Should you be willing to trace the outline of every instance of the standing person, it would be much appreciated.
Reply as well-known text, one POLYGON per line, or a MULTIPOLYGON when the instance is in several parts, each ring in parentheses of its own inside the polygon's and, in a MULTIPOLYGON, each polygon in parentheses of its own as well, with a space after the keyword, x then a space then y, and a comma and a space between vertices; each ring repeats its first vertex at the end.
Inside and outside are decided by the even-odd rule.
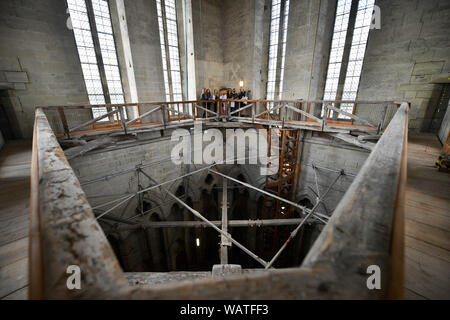
POLYGON ((212 96, 211 95, 212 100, 218 100, 220 97, 219 93, 217 89, 214 89, 212 96))
MULTIPOLYGON (((214 92, 212 96, 211 95, 211 99, 216 101, 220 99, 220 97, 219 93, 217 89, 214 89, 214 92)), ((216 102, 214 103, 213 104, 213 110, 214 112, 218 112, 217 109, 217 102, 216 102)))
MULTIPOLYGON (((233 98, 232 94, 232 90, 230 89, 228 89, 227 92, 227 97, 228 99, 232 99, 233 98)), ((229 108, 228 112, 232 111, 234 107, 234 102, 231 102, 228 104, 229 108)))
MULTIPOLYGON (((231 93, 231 97, 229 98, 236 100, 238 99, 238 95, 235 88, 233 88, 231 93)), ((231 101, 231 111, 234 111, 238 109, 238 103, 233 101, 232 103, 231 101)))
MULTIPOLYGON (((208 88, 206 93, 206 97, 208 101, 212 100, 212 97, 210 89, 208 88)), ((207 103, 207 108, 208 110, 212 110, 212 103, 210 102, 207 103)))
POLYGON ((202 99, 206 93, 206 88, 203 88, 202 91, 200 100, 204 100, 202 99))
MULTIPOLYGON (((239 93, 237 95, 238 99, 241 100, 246 96, 244 95, 246 95, 244 90, 241 86, 239 93)), ((242 108, 244 105, 244 103, 243 102, 239 102, 238 105, 238 109, 242 108)))
MULTIPOLYGON (((226 100, 227 98, 227 90, 223 90, 221 96, 220 94, 220 99, 222 100, 226 100)), ((226 102, 222 102, 221 105, 222 109, 221 107, 221 113, 224 115, 225 114, 226 102)))
MULTIPOLYGON (((204 87, 203 92, 201 96, 201 99, 199 100, 209 100, 209 99, 207 95, 207 89, 205 88, 204 87)), ((205 112, 206 111, 202 110, 201 117, 204 118, 205 116, 205 112)), ((207 107, 207 104, 206 103, 202 103, 202 107, 205 108, 207 107)))
MULTIPOLYGON (((245 102, 242 102, 243 107, 247 105, 248 96, 246 91, 243 91, 243 97, 240 99, 243 101, 245 102)), ((243 112, 245 112, 244 114, 249 116, 251 115, 253 111, 249 109, 251 109, 252 108, 248 109, 243 112)))

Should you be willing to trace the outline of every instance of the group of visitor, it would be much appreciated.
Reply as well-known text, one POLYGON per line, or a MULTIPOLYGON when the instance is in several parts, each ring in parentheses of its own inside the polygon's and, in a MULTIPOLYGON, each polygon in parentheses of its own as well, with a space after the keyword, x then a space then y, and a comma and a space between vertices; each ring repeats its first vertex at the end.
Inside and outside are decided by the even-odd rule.
MULTIPOLYGON (((216 101, 221 100, 243 100, 241 101, 237 101, 221 102, 221 113, 226 114, 227 105, 229 105, 229 112, 232 112, 241 108, 248 103, 244 102, 248 99, 247 92, 241 87, 238 93, 235 88, 231 89, 223 89, 219 91, 215 88, 212 95, 210 89, 204 88, 202 92, 200 100, 210 101, 212 100, 216 101)), ((206 109, 214 112, 218 112, 217 109, 218 102, 206 102, 202 103, 202 107, 206 109)), ((203 110, 202 116, 205 117, 206 111, 203 110)))

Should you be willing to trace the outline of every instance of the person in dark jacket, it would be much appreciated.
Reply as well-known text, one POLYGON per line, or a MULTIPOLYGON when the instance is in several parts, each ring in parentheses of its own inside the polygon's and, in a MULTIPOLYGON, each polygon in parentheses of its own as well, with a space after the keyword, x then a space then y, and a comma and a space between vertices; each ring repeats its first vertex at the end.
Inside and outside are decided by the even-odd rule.
MULTIPOLYGON (((210 92, 208 95, 208 91, 209 89, 204 88, 201 97, 200 101, 201 100, 210 100, 211 98, 210 92)), ((204 118, 205 118, 206 111, 202 110, 201 117, 204 118)), ((202 107, 206 109, 207 107, 207 103, 202 103, 202 107)))
MULTIPOLYGON (((230 94, 229 99, 234 99, 234 100, 238 99, 238 94, 237 96, 236 90, 237 89, 233 88, 230 94)), ((230 112, 237 110, 238 103, 233 101, 231 102, 230 103, 230 112)))
MULTIPOLYGON (((214 92, 211 98, 211 99, 216 101, 219 100, 220 99, 220 95, 218 90, 216 89, 214 89, 214 92)), ((214 112, 218 112, 217 107, 217 102, 215 102, 213 105, 213 110, 214 112)))

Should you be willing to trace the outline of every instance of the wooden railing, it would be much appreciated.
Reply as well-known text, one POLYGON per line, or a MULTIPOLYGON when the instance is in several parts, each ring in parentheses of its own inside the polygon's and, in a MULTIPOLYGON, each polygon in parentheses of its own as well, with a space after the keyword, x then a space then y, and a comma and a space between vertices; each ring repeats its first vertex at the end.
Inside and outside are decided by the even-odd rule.
POLYGON ((231 121, 265 124, 271 123, 282 126, 290 126, 315 130, 337 132, 341 129, 354 128, 365 130, 379 134, 387 125, 391 117, 400 104, 394 101, 352 101, 318 100, 311 101, 295 100, 206 100, 171 102, 157 102, 93 105, 40 107, 48 113, 56 112, 63 132, 56 132, 59 137, 63 135, 70 139, 73 135, 99 131, 127 132, 151 127, 155 129, 184 125, 195 120, 210 121, 226 118, 231 121), (70 112, 91 113, 85 116, 86 120, 72 125, 71 120, 65 113, 70 112), (126 115, 126 108, 136 107, 138 116, 130 120, 126 115), (103 115, 93 118, 91 110, 100 108, 106 110, 103 115), (338 107, 347 106, 352 105, 351 113, 338 107))
POLYGON ((300 268, 274 269, 256 274, 246 274, 223 279, 211 279, 173 284, 151 289, 131 288, 127 282, 112 249, 95 217, 76 176, 64 155, 42 109, 38 108, 36 112, 32 161, 31 200, 30 273, 30 299, 87 299, 91 298, 150 299, 362 299, 401 298, 403 275, 403 253, 404 231, 403 197, 406 175, 406 155, 408 120, 408 103, 402 103, 386 130, 335 210, 332 216, 300 268), (70 290, 66 287, 67 267, 72 265, 78 266, 82 274, 82 284, 80 290, 70 290), (372 290, 367 287, 368 271, 369 266, 379 266, 381 273, 381 288, 372 290))

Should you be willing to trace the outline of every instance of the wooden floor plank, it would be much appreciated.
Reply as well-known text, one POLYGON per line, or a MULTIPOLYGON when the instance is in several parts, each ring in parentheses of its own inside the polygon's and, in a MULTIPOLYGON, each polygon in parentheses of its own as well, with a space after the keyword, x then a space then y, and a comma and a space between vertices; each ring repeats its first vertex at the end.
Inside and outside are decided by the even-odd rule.
POLYGON ((405 299, 412 300, 427 300, 426 298, 421 295, 416 293, 413 291, 409 289, 405 288, 405 293, 404 291, 405 297, 405 299))
POLYGON ((27 141, 8 141, 0 152, 0 298, 9 299, 27 299, 28 287, 28 244, 29 222, 29 203, 31 144, 27 141))
POLYGON ((21 288, 22 288, 28 284, 27 270, 28 268, 28 258, 24 258, 13 263, 0 268, 0 284, 1 282, 0 291, 0 298, 2 298, 21 288))
POLYGON ((450 299, 450 175, 437 170, 434 164, 441 151, 441 147, 435 135, 429 134, 418 134, 409 137, 408 146, 408 166, 405 208, 405 285, 404 298, 409 299, 450 299))
POLYGON ((422 240, 417 239, 413 237, 406 235, 405 240, 405 244, 406 248, 412 248, 417 250, 423 253, 445 261, 450 263, 450 251, 441 248, 425 242, 422 240))
POLYGON ((1 300, 27 300, 28 298, 28 286, 26 286, 24 287, 19 289, 2 298, 1 300))
POLYGON ((15 262, 19 260, 27 257, 28 251, 28 237, 24 237, 24 238, 14 241, 0 247, 0 267, 2 267, 15 262))
POLYGON ((406 219, 405 225, 406 227, 405 234, 424 241, 428 243, 447 250, 450 250, 450 231, 435 227, 409 219, 406 219))
POLYGON ((409 219, 435 227, 444 229, 445 230, 449 230, 450 224, 450 216, 446 215, 444 210, 437 210, 436 207, 432 208, 431 210, 426 208, 421 207, 417 207, 414 205, 408 204, 408 210, 407 219, 409 219))
POLYGON ((414 274, 414 277, 406 277, 405 282, 405 286, 409 289, 429 299, 450 299, 450 263, 441 260, 420 252, 411 248, 406 248, 405 252, 406 260, 406 274, 414 274))

